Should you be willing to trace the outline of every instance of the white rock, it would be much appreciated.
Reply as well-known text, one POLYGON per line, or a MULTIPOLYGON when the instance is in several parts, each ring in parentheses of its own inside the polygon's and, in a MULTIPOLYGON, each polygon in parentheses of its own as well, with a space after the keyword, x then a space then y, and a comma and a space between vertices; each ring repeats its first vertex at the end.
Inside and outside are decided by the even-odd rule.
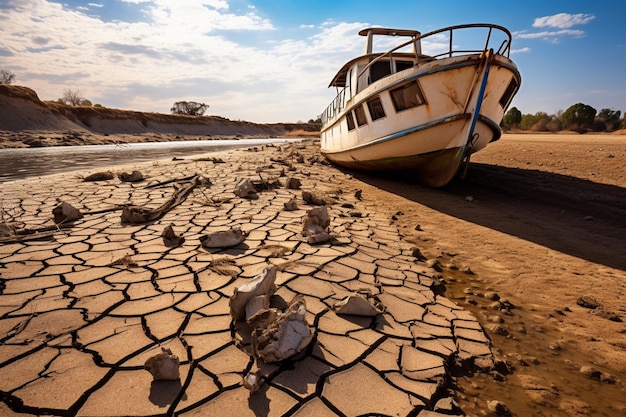
POLYGON ((216 232, 200 237, 201 244, 205 248, 226 248, 235 246, 241 243, 245 240, 245 233, 241 229, 237 227, 226 231, 222 231, 216 232))
MULTIPOLYGON (((268 298, 272 296, 276 290, 275 282, 276 274, 276 269, 273 265, 266 268, 258 275, 249 282, 235 289, 233 295, 229 301, 231 317, 237 321, 247 319, 246 310, 246 306, 251 299, 260 296, 264 296, 268 298)), ((255 305, 259 302, 254 302, 255 305)))
POLYGON ((284 313, 278 313, 275 320, 271 321, 265 328, 258 328, 253 332, 252 341, 255 356, 267 362, 277 362, 288 358, 292 356, 306 348, 313 338, 313 332, 308 324, 306 320, 306 304, 304 298, 298 297, 292 301, 287 309, 284 313))
POLYGON ((382 313, 384 308, 371 297, 367 298, 359 294, 355 293, 348 296, 333 306, 337 315, 351 315, 372 317, 382 313))

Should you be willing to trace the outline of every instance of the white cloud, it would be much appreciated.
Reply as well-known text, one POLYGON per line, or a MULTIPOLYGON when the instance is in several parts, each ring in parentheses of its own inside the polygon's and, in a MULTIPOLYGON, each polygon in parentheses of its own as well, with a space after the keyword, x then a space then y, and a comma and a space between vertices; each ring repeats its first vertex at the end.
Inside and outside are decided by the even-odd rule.
POLYGON ((566 29, 576 25, 583 25, 588 23, 596 17, 593 15, 580 13, 576 14, 560 13, 551 16, 547 16, 536 18, 533 24, 533 27, 553 27, 562 29, 566 29))
POLYGON ((585 35, 585 32, 580 30, 561 30, 557 31, 548 31, 525 33, 527 32, 516 32, 514 37, 521 39, 534 39, 541 38, 545 39, 554 38, 565 36, 581 37, 585 35))
POLYGON ((524 48, 517 49, 513 49, 511 50, 511 54, 525 53, 530 52, 531 52, 531 48, 527 47, 522 47, 524 48))
POLYGON ((16 73, 19 83, 32 88, 45 100, 56 100, 66 88, 76 89, 93 102, 106 106, 145 111, 168 112, 173 102, 183 100, 206 102, 211 106, 209 113, 230 118, 264 122, 307 120, 319 114, 334 95, 334 90, 325 89, 335 72, 348 59, 361 52, 362 42, 356 33, 367 24, 326 22, 315 30, 312 36, 302 39, 281 39, 272 22, 252 8, 241 12, 231 11, 225 1, 169 0, 124 0, 142 7, 148 21, 142 22, 106 21, 46 0, 20 0, 13 8, 3 10, 4 17, 0 30, 3 45, 0 49, 4 67, 10 68, 16 73))

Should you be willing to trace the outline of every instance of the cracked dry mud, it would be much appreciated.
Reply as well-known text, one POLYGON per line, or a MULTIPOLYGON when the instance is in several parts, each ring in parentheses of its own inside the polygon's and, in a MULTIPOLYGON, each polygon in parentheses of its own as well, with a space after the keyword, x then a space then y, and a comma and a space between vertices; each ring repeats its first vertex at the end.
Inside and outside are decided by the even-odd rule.
POLYGON ((417 257, 386 214, 361 201, 359 190, 344 188, 347 175, 320 162, 314 141, 230 152, 219 165, 208 160, 169 161, 140 165, 146 181, 132 184, 115 179, 87 183, 71 175, 41 177, 36 181, 19 181, 2 185, 3 221, 15 229, 34 230, 52 226, 51 212, 61 198, 84 213, 72 226, 41 235, 9 235, 0 245, 0 374, 0 415, 121 416, 153 416, 157 415, 310 416, 355 415, 436 416, 441 408, 452 403, 451 372, 459 367, 493 369, 494 363, 490 344, 475 316, 438 293, 434 270, 417 257), (268 364, 249 357, 229 313, 229 299, 235 290, 272 263, 278 270, 273 303, 284 303, 301 294, 306 301, 308 324, 315 329, 314 339, 303 352, 283 362, 268 364), (195 187, 183 201, 154 221, 143 224, 121 224, 121 206, 160 207, 176 189, 171 180, 196 175, 210 179, 209 185, 195 187), (302 191, 320 194, 328 205, 330 241, 312 246, 302 235, 302 217, 315 206, 302 201, 302 191), (371 291, 386 310, 374 317, 338 316, 332 306, 357 291, 371 291), (164 347, 180 358, 180 380, 156 382, 143 367, 145 361, 164 347), (200 236, 238 226, 247 234, 242 244, 226 249, 201 247, 200 236), (232 191, 241 179, 259 180, 278 179, 283 187, 260 190, 255 200, 236 197, 232 191), (257 367, 264 382, 258 391, 251 393, 243 386, 242 378, 257 367), (165 245, 161 233, 169 224, 184 240, 180 246, 165 245), (301 190, 284 187, 288 176, 301 181, 301 190), (299 209, 286 211, 284 205, 295 198, 299 209))

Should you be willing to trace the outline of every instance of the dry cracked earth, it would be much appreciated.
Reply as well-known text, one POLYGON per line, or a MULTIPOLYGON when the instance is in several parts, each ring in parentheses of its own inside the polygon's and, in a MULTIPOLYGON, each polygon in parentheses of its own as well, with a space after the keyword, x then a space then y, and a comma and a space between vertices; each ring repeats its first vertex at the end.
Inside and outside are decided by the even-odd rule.
POLYGON ((87 182, 74 173, 0 184, 3 229, 0 244, 0 415, 114 416, 209 415, 250 416, 414 416, 461 415, 454 398, 454 375, 462 371, 498 372, 489 341, 475 317, 443 296, 435 263, 424 259, 402 236, 387 214, 360 199, 360 190, 352 188, 349 175, 323 163, 313 141, 235 151, 216 157, 157 162, 138 166, 146 180, 139 182, 122 182, 118 178, 87 182), (238 332, 229 312, 229 300, 235 289, 247 283, 270 264, 278 270, 272 305, 279 306, 299 295, 305 297, 307 322, 314 330, 313 341, 302 351, 286 360, 270 364, 249 355, 249 341, 238 332), (329 212, 331 241, 310 245, 302 235, 302 219, 314 205, 302 199, 305 190, 318 196, 329 212), (336 315, 333 306, 349 294, 366 291, 374 295, 385 311, 373 317, 336 315), (180 379, 155 382, 143 364, 165 346, 180 358, 180 379), (239 226, 246 233, 244 242, 231 248, 203 248, 200 237, 239 226), (168 207, 154 219, 138 225, 121 223, 121 208, 130 204, 147 208, 168 207), (80 210, 82 218, 55 226, 51 211, 62 201, 80 210), (233 192, 240 179, 254 180, 258 198, 239 198, 233 192), (262 374, 261 388, 253 394, 242 385, 242 378, 254 368, 262 374), (180 246, 168 246, 160 234, 168 224, 185 240, 180 246), (199 175, 210 180, 198 183, 172 206, 169 198, 199 175), (298 209, 287 211, 284 204, 295 198, 298 209), (298 179, 302 186, 287 188, 287 179, 298 179))

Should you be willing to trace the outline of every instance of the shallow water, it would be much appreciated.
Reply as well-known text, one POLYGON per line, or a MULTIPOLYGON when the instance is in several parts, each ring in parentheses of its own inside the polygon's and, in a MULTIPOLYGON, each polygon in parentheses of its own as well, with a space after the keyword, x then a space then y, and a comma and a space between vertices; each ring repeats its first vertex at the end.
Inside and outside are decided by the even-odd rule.
POLYGON ((158 142, 106 145, 62 146, 56 147, 0 149, 0 182, 16 180, 57 173, 68 172, 83 169, 87 170, 98 167, 106 167, 162 159, 170 159, 174 157, 184 157, 270 143, 295 141, 293 139, 250 139, 228 140, 158 142))

